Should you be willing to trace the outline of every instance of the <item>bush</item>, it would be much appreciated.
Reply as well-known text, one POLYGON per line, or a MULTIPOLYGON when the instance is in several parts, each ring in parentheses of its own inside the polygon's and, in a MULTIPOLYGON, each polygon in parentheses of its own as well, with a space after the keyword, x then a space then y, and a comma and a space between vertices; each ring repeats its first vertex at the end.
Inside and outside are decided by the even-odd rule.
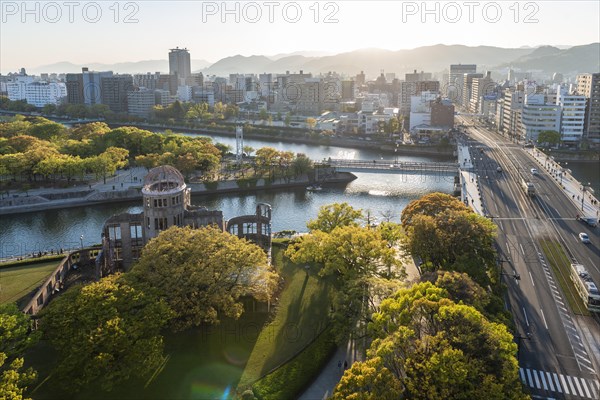
POLYGON ((315 378, 320 372, 324 364, 329 360, 336 350, 336 346, 332 329, 327 328, 303 351, 288 362, 255 383, 252 388, 257 399, 262 400, 290 399, 298 397, 301 393, 315 378))
POLYGON ((40 257, 30 258, 25 258, 21 260, 17 261, 12 261, 0 263, 0 269, 18 266, 27 265, 32 265, 46 262, 56 260, 62 260, 68 254, 66 253, 62 254, 54 255, 49 255, 40 257))

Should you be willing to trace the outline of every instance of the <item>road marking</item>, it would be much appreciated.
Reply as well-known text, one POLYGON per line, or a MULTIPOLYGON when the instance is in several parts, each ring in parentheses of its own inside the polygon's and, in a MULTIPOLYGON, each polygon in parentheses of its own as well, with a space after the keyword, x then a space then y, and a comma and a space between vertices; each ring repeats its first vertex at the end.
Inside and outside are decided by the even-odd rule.
POLYGON ((585 379, 581 379, 581 384, 584 389, 587 396, 587 397, 591 397, 591 394, 585 382, 585 379))
POLYGON ((526 312, 524 307, 521 309, 523 309, 524 315, 527 325, 528 327, 529 325, 529 324, 526 312))
POLYGON ((524 370, 526 371, 528 379, 527 381, 529 382, 533 382, 533 380, 531 376, 530 370, 528 369, 524 370))
POLYGON ((544 390, 548 390, 548 386, 547 386, 543 371, 538 371, 540 372, 539 376, 540 375, 541 380, 544 390))
POLYGON ((574 381, 577 388, 577 390, 580 394, 580 396, 583 396, 584 394, 583 390, 582 390, 578 379, 574 377, 573 380, 574 381))
MULTIPOLYGON (((546 374, 549 386, 550 386, 550 391, 554 392, 555 390, 553 383, 552 376, 550 372, 546 372, 546 374)), ((542 374, 543 376, 543 371, 542 374)))
POLYGON ((541 389, 540 383, 538 377, 538 376, 535 370, 532 370, 532 373, 535 379, 535 384, 537 389, 541 389))
POLYGON ((566 394, 570 394, 569 388, 565 380, 563 375, 561 374, 560 373, 560 378, 562 385, 563 388, 566 394))
POLYGON ((541 313, 546 329, 549 329, 544 315, 543 309, 540 309, 541 313))
POLYGON ((569 386, 571 391, 574 395, 578 395, 577 391, 576 390, 574 384, 573 386, 573 381, 571 377, 572 376, 567 375, 566 377, 569 384, 569 386))
POLYGON ((519 368, 519 374, 521 378, 521 381, 524 383, 526 383, 525 376, 523 370, 523 368, 519 368))
POLYGON ((595 386, 596 385, 598 386, 598 390, 600 391, 600 384, 597 382, 599 381, 592 381, 592 383, 590 383, 590 387, 592 392, 593 397, 592 398, 596 399, 600 397, 600 393, 598 393, 595 386), (594 384, 595 382, 595 385, 594 384))
POLYGON ((525 255, 524 250, 522 245, 523 244, 519 243, 520 248, 523 255, 524 257, 525 255))
POLYGON ((553 373, 554 381, 556 383, 556 387, 558 392, 562 393, 562 389, 560 384, 559 379, 556 373, 553 373))
POLYGON ((535 286, 535 284, 530 270, 529 273, 532 283, 533 286, 535 286))

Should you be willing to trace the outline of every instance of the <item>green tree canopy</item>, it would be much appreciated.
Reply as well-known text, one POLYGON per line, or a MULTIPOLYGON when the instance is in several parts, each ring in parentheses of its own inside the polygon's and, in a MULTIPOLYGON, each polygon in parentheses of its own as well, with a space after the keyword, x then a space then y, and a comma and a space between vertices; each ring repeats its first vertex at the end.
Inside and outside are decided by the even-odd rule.
POLYGON ((206 323, 214 324, 219 322, 223 315, 237 319, 242 313, 244 308, 239 298, 250 295, 260 301, 267 301, 271 296, 276 285, 277 276, 268 265, 265 252, 259 247, 245 240, 222 231, 216 227, 209 227, 198 229, 173 227, 162 232, 145 246, 138 262, 132 270, 138 279, 158 289, 160 294, 175 312, 173 327, 177 330, 206 323))
POLYGON ((555 146, 560 143, 561 136, 559 132, 554 131, 550 130, 546 130, 540 132, 537 139, 537 143, 541 145, 555 146))
POLYGON ((375 339, 367 352, 367 360, 357 368, 350 368, 335 389, 334 398, 347 398, 357 392, 359 398, 378 398, 374 393, 383 393, 386 387, 393 388, 395 398, 402 399, 525 399, 518 376, 518 364, 515 357, 516 344, 504 325, 489 322, 481 313, 471 306, 456 304, 447 298, 447 291, 426 282, 401 290, 381 303, 380 311, 374 314, 370 329, 375 339), (358 388, 355 382, 366 382, 365 386, 358 388), (372 371, 363 366, 369 364, 376 366, 372 371))
POLYGON ((447 210, 466 211, 470 210, 466 205, 455 197, 444 193, 435 192, 425 195, 418 199, 410 202, 403 210, 401 216, 401 220, 402 224, 405 228, 412 223, 413 218, 418 215, 426 215, 432 217, 434 217, 441 212, 447 210))
POLYGON ((91 384, 97 384, 105 390, 109 390, 116 384, 132 377, 143 378, 153 373, 163 360, 163 339, 160 332, 172 315, 165 301, 158 298, 151 287, 129 282, 125 275, 115 274, 83 287, 74 287, 52 301, 41 313, 41 327, 52 345, 58 350, 59 358, 58 365, 54 372, 57 382, 64 382, 68 391, 76 391, 91 384))
POLYGON ((308 229, 312 231, 319 230, 328 233, 332 232, 336 227, 347 226, 358 226, 358 222, 362 217, 362 211, 355 209, 347 203, 345 202, 321 206, 317 218, 308 222, 307 225, 308 229))

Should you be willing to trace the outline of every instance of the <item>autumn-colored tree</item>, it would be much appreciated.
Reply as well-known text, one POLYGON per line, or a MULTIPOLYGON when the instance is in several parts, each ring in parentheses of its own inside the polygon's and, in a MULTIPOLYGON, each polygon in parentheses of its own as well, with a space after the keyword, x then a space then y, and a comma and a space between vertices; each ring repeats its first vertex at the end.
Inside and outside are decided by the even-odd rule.
POLYGON ((97 384, 105 390, 111 390, 114 385, 132 377, 143 378, 153 373, 163 360, 163 339, 160 332, 172 315, 166 303, 157 297, 152 287, 129 282, 126 275, 114 274, 89 285, 73 287, 51 302, 41 313, 41 327, 46 337, 58 351, 59 356, 58 365, 54 371, 54 378, 69 391, 77 391, 91 384, 97 384))
POLYGON ((265 252, 259 247, 245 240, 222 231, 216 227, 207 227, 198 229, 171 227, 152 240, 146 245, 138 262, 132 270, 136 278, 156 288, 176 314, 172 326, 177 330, 206 323, 213 324, 218 323, 223 316, 237 318, 244 312, 240 297, 250 296, 260 301, 267 301, 271 297, 277 281, 277 276, 268 265, 265 252))

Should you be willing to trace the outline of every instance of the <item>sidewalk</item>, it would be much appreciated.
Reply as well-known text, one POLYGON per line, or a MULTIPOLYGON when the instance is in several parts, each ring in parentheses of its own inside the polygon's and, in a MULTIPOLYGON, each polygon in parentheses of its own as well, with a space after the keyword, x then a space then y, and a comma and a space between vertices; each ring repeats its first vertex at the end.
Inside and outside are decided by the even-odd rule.
POLYGON ((471 155, 469 150, 469 146, 461 141, 459 141, 457 145, 458 153, 458 158, 460 162, 461 199, 464 203, 472 208, 478 215, 486 215, 480 192, 479 183, 479 176, 475 174, 471 155))
POLYGON ((362 361, 362 355, 356 346, 356 343, 351 339, 346 346, 340 346, 334 355, 324 367, 317 379, 304 392, 299 398, 299 400, 323 400, 329 398, 333 393, 335 387, 343 375, 344 369, 344 361, 347 361, 349 369, 354 361, 362 361), (341 367, 338 367, 339 363, 341 363, 341 367))
POLYGON ((550 157, 535 148, 527 149, 527 151, 535 161, 539 164, 541 168, 545 169, 561 188, 565 194, 572 202, 578 211, 579 215, 587 217, 594 217, 598 218, 600 215, 600 204, 592 192, 587 188, 584 194, 582 188, 582 184, 573 177, 568 169, 564 168, 550 157))

